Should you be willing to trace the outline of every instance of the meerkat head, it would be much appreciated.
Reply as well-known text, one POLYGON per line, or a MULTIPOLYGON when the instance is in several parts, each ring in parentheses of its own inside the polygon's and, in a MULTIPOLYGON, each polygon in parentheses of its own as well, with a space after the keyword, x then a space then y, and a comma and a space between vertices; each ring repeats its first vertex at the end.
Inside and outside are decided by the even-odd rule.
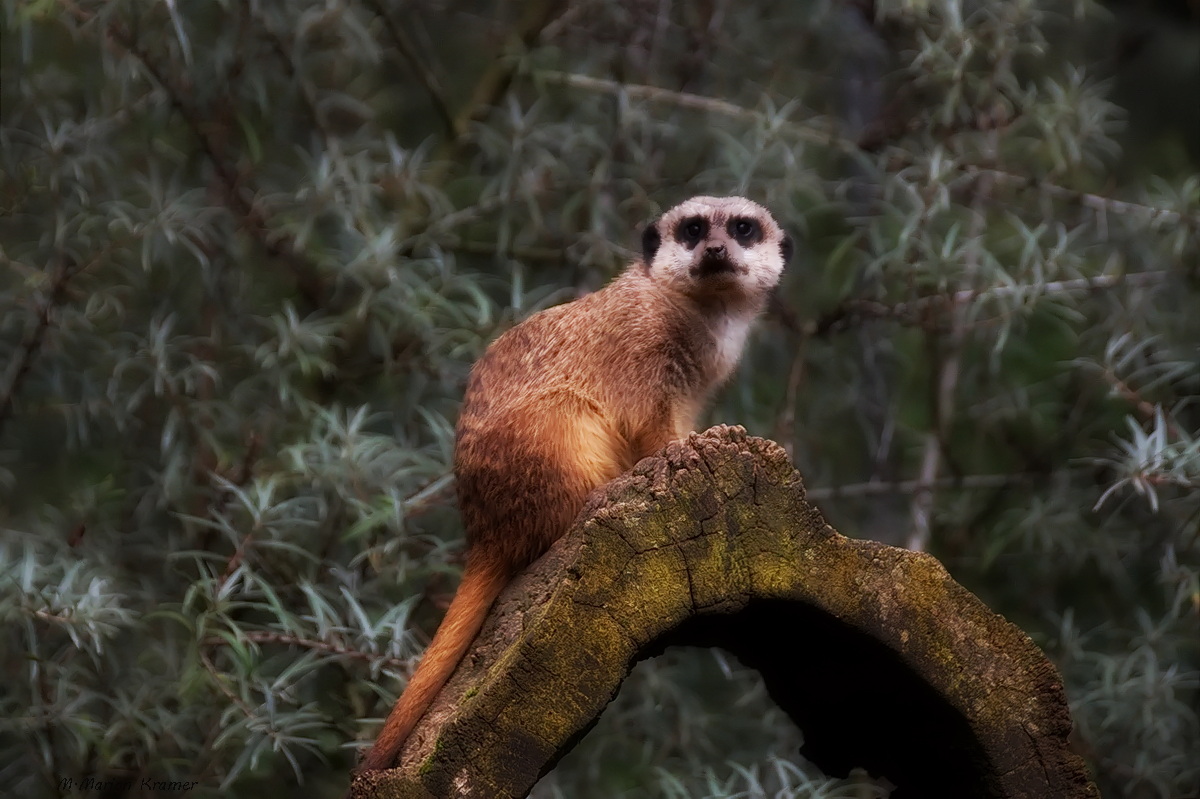
POLYGON ((761 300, 776 285, 793 249, 792 241, 765 208, 745 198, 696 196, 674 207, 648 226, 643 235, 643 253, 644 265, 650 277, 697 299, 716 298, 761 300))

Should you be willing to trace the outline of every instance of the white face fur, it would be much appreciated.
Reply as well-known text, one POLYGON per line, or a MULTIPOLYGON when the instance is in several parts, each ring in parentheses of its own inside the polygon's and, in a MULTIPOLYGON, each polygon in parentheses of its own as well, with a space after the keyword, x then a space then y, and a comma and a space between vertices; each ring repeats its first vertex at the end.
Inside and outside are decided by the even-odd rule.
POLYGON ((736 304, 741 300, 757 305, 777 283, 792 250, 791 241, 765 208, 745 198, 696 196, 669 210, 646 230, 643 240, 643 253, 650 277, 701 301, 708 299, 736 304))

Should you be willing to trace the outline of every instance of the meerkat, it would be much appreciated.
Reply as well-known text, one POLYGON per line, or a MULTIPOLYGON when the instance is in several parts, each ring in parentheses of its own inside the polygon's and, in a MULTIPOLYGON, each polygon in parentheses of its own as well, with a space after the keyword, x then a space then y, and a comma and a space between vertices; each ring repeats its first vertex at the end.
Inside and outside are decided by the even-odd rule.
POLYGON ((641 257, 603 289, 574 301, 536 313, 495 340, 471 371, 456 429, 454 461, 459 506, 467 538, 466 563, 460 586, 421 662, 360 767, 361 772, 392 767, 405 740, 466 653, 500 591, 569 529, 589 493, 669 443, 688 436, 712 391, 729 377, 739 360, 751 324, 759 314, 792 254, 792 242, 765 208, 745 198, 697 196, 673 208, 645 228, 641 257))

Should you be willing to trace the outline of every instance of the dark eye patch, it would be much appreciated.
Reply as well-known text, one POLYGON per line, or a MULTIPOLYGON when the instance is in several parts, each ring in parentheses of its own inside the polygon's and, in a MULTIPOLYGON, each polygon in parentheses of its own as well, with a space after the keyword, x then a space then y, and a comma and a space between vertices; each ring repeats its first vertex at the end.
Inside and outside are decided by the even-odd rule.
POLYGON ((658 219, 647 226, 643 233, 642 242, 643 261, 647 269, 653 261, 656 254, 661 244, 661 235, 658 229, 658 219))
POLYGON ((763 240, 763 232, 757 220, 751 218, 739 217, 730 220, 727 226, 727 233, 743 246, 750 246, 763 240))
POLYGON ((707 236, 709 228, 708 221, 703 217, 697 216, 683 219, 677 225, 674 232, 676 240, 691 249, 707 236))

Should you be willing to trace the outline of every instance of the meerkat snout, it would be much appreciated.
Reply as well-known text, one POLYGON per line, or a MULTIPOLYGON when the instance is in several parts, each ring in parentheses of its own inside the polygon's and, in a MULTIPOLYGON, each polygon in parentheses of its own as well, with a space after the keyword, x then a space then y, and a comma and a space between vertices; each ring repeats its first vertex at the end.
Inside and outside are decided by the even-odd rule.
POLYGON ((709 243, 704 248, 691 270, 692 274, 698 277, 707 277, 723 273, 730 276, 735 276, 745 269, 740 267, 730 255, 728 248, 724 243, 709 243))

